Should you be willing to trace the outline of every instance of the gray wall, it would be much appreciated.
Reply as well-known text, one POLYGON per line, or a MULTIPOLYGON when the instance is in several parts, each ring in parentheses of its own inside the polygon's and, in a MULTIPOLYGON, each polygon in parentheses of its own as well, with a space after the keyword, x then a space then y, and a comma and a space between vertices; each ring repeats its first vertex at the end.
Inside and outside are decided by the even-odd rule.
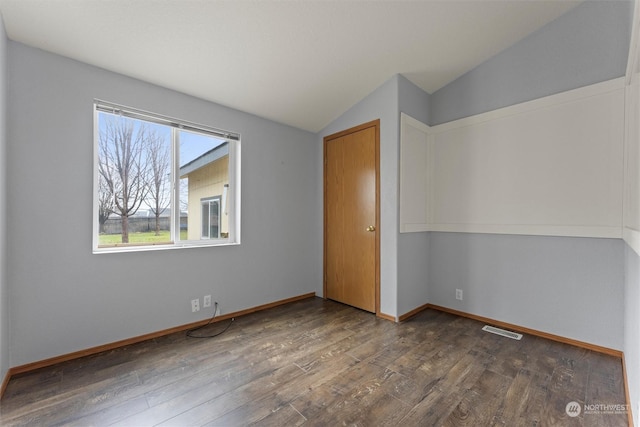
POLYGON ((630 395, 630 402, 636 405, 631 408, 634 416, 634 424, 639 426, 640 420, 640 258, 636 252, 625 244, 625 273, 624 296, 624 352, 626 363, 626 371, 630 395))
MULTIPOLYGON (((450 288, 454 283, 455 270, 432 270, 444 242, 454 236, 446 233, 439 235, 439 248, 433 247, 429 233, 399 234, 397 218, 398 185, 399 111, 431 124, 445 122, 624 75, 630 36, 632 3, 626 2, 584 3, 468 73, 432 95, 428 95, 401 76, 396 76, 342 115, 319 134, 319 141, 327 135, 378 117, 382 119, 381 162, 382 249, 381 272, 382 311, 389 314, 401 315, 427 302, 451 306, 444 295, 454 295, 450 288)), ((620 259, 611 255, 601 262, 603 272, 619 272, 618 276, 591 276, 586 287, 602 289, 612 280, 619 290, 605 296, 604 307, 613 307, 613 323, 622 325, 618 307, 622 304, 621 293, 622 279, 620 259)), ((551 238, 540 238, 541 245, 560 248, 569 245, 575 253, 565 255, 565 263, 560 262, 553 271, 558 277, 570 276, 575 254, 589 250, 596 244, 551 238)), ((621 348, 622 338, 612 339, 604 336, 603 329, 572 335, 579 328, 570 326, 568 337, 604 345, 612 342, 615 348, 621 348)), ((554 281, 553 291, 543 285, 539 293, 541 300, 553 302, 556 294, 571 295, 574 284, 554 281)), ((495 275, 493 285, 500 287, 514 286, 526 294, 527 289, 519 284, 529 280, 520 280, 516 271, 509 278, 495 275)), ((513 243, 512 236, 495 236, 473 235, 478 247, 489 247, 497 240, 508 246, 513 243)), ((512 321, 523 326, 546 325, 534 316, 512 321)), ((503 313, 490 305, 481 310, 485 316, 503 320, 503 313)), ((524 267, 530 261, 530 253, 524 251, 513 261, 524 267)), ((575 326, 585 319, 581 312, 566 321, 575 326)), ((502 265, 502 254, 495 254, 492 265, 502 265)), ((561 335, 562 328, 543 329, 561 335)), ((453 260, 455 264, 464 265, 464 260, 453 260)), ((586 305, 592 305, 597 301, 595 296, 586 305)), ((518 298, 519 292, 512 289, 514 297, 518 298)))
MULTIPOLYGON (((622 242, 617 240, 446 233, 432 233, 429 237, 428 297, 429 302, 567 337, 622 350, 623 267, 622 242), (465 290, 464 302, 455 301, 455 288, 465 290), (595 318, 603 320, 594 322, 588 310, 595 310, 595 318)), ((630 38, 633 3, 623 2, 585 2, 430 96, 428 123, 437 124, 625 75, 630 38)))
POLYGON ((431 95, 431 114, 429 124, 434 125, 557 93, 625 75, 632 23, 633 1, 587 1, 551 22, 538 31, 525 38, 431 95))
MULTIPOLYGON (((421 257, 412 251, 420 244, 426 245, 422 257, 428 257, 428 302, 624 351, 635 422, 639 423, 640 368, 640 258, 621 240, 443 233, 429 233, 427 244, 416 234, 410 242, 401 235, 399 242, 399 277, 413 278, 411 270, 420 263, 421 257), (455 289, 464 289, 464 301, 455 301, 455 289)), ((426 123, 435 125, 626 75, 634 4, 630 1, 585 2, 431 95, 426 123)), ((418 277, 414 277, 410 288, 422 285, 418 277)))
MULTIPOLYGON (((365 98, 347 111, 318 133, 317 140, 321 151, 324 137, 338 132, 373 120, 380 119, 380 228, 380 280, 381 294, 380 308, 383 313, 394 316, 397 314, 397 250, 398 228, 398 134, 399 130, 398 113, 398 86, 399 76, 394 76, 365 98)), ((318 164, 322 166, 322 153, 318 159, 318 164)), ((319 181, 322 183, 322 174, 319 181)))
POLYGON ((9 368, 11 367, 10 362, 9 344, 10 340, 9 317, 8 288, 6 269, 7 264, 6 239, 7 228, 6 223, 6 212, 7 208, 6 197, 6 185, 7 181, 6 168, 6 76, 7 50, 7 40, 2 19, 0 19, 0 383, 3 381, 9 368))
POLYGON ((624 293, 624 247, 621 239, 604 239, 451 233, 438 233, 430 234, 429 271, 429 302, 462 311, 546 332, 619 350, 623 348, 622 332, 624 323, 622 310, 624 293), (464 294, 462 302, 455 299, 455 289, 462 289, 464 294))
POLYGON ((399 110, 424 123, 428 123, 431 115, 430 107, 431 101, 431 96, 420 88, 401 75, 398 78, 398 86, 399 110))
POLYGON ((317 243, 321 241, 322 199, 317 183, 320 166, 315 135, 44 52, 10 41, 8 45, 8 102, 7 191, 8 247, 8 279, 11 286, 12 367, 208 318, 210 310, 192 314, 189 300, 209 294, 220 303, 223 314, 315 291, 321 286, 322 254, 317 243), (93 99, 97 98, 238 132, 242 134, 242 245, 235 246, 92 255, 93 99), (35 230, 30 224, 48 222, 57 226, 35 230))
MULTIPOLYGON (((398 235, 398 289, 397 294, 398 316, 407 313, 429 301, 428 279, 429 233, 402 233, 398 235)), ((428 122, 430 97, 427 93, 402 76, 399 76, 399 110, 424 123, 428 122)), ((398 133, 398 142, 401 137, 398 133)), ((399 225, 395 225, 397 230, 399 225)))

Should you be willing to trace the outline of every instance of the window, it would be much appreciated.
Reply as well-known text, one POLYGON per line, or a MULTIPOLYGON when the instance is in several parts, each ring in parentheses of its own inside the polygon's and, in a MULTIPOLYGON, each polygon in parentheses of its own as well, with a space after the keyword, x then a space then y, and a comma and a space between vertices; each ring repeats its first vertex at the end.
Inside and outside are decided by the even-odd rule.
POLYGON ((240 179, 240 139, 238 134, 99 101, 95 101, 94 145, 95 149, 94 182, 94 252, 124 251, 239 243, 240 179))

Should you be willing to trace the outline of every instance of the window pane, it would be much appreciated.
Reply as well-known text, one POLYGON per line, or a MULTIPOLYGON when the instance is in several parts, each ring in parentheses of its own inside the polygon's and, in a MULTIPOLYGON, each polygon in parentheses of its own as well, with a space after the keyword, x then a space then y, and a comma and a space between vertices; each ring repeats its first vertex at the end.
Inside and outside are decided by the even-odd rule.
POLYGON ((180 239, 196 240, 204 238, 220 238, 222 232, 228 236, 228 216, 220 212, 220 195, 227 191, 223 189, 229 182, 229 151, 228 142, 209 136, 186 131, 179 131, 179 160, 180 168, 179 174, 181 181, 179 198, 182 208, 186 214, 186 233, 180 235, 180 239), (205 212, 203 200, 213 200, 214 196, 216 200, 213 204, 207 203, 208 207, 205 212))
POLYGON ((169 127, 104 112, 98 112, 98 198, 99 246, 104 247, 126 245, 163 244, 171 243, 171 131, 169 127))
POLYGON ((209 238, 219 238, 219 204, 217 199, 215 199, 210 202, 210 208, 209 212, 210 216, 209 219, 210 229, 209 238))
POLYGON ((208 201, 203 201, 202 206, 202 212, 201 216, 202 220, 202 232, 201 237, 204 238, 209 238, 209 205, 208 201))

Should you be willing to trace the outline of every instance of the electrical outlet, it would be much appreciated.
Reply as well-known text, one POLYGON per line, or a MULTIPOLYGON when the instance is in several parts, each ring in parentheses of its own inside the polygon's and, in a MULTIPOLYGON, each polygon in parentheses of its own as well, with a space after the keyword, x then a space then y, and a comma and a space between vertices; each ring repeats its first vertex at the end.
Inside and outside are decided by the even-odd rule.
POLYGON ((463 300, 463 290, 459 289, 456 289, 456 299, 459 300, 463 300))
POLYGON ((200 310, 199 299, 192 299, 191 302, 192 312, 196 312, 200 310))
POLYGON ((211 295, 205 295, 203 299, 203 307, 206 308, 211 306, 211 295))

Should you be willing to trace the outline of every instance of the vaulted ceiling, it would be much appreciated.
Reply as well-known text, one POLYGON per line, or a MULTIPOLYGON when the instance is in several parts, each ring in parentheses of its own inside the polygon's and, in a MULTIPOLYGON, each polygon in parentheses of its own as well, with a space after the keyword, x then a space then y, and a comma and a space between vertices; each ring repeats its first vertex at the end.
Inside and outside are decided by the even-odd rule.
POLYGON ((0 0, 0 8, 8 38, 25 44, 309 131, 317 132, 392 76, 402 74, 428 93, 432 93, 577 5, 578 1, 510 0, 409 1, 395 0, 362 1, 178 0, 0 0))

